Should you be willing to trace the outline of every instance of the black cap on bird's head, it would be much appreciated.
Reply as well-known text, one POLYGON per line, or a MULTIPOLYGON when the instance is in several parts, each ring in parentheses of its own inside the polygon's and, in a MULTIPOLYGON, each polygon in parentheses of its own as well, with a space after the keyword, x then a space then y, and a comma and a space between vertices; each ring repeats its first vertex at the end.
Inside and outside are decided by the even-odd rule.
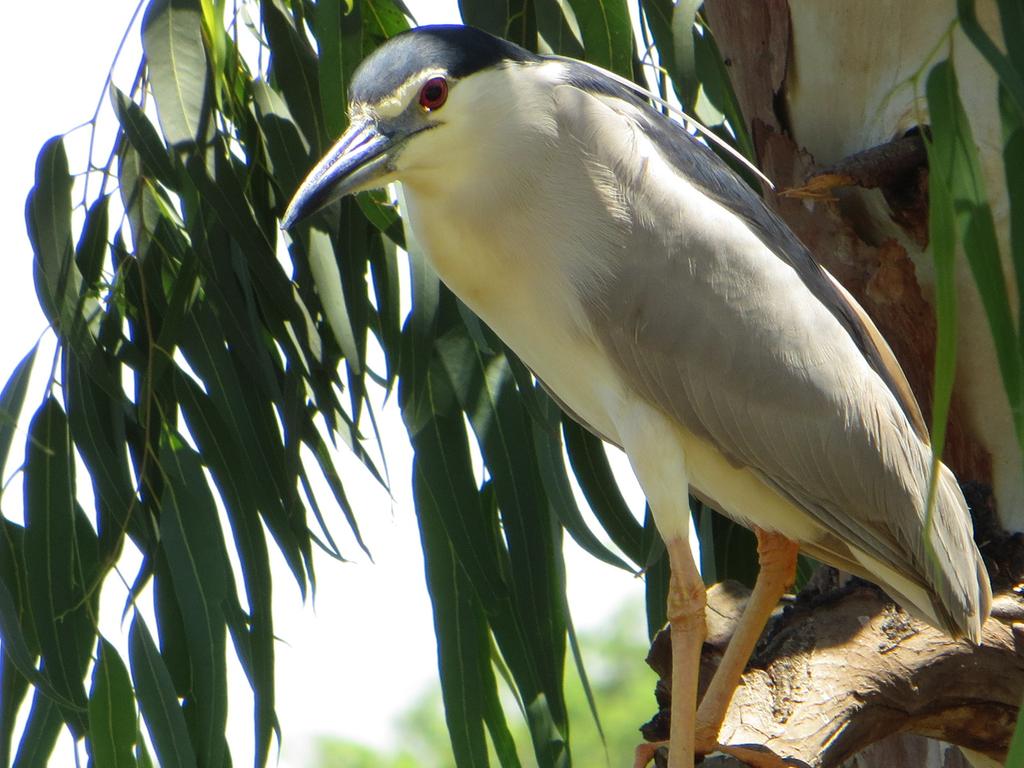
POLYGON ((534 62, 542 59, 532 52, 473 27, 453 25, 417 27, 391 38, 369 55, 355 71, 349 90, 349 127, 314 168, 296 191, 282 222, 282 228, 287 228, 346 194, 382 186, 394 180, 394 161, 412 136, 443 124, 442 109, 447 101, 450 88, 471 75, 507 62, 534 62))
POLYGON ((398 91, 410 78, 423 71, 434 70, 446 72, 451 79, 459 79, 506 61, 530 61, 540 59, 537 55, 514 44, 471 26, 453 25, 436 25, 416 28, 403 32, 388 40, 368 56, 357 68, 350 87, 349 98, 352 104, 372 104, 385 99, 398 91))

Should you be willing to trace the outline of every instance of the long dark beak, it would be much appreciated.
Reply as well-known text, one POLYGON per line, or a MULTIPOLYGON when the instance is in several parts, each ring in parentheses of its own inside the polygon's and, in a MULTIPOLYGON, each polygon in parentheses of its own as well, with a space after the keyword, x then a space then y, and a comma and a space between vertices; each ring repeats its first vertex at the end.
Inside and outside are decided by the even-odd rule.
POLYGON ((296 191, 289 205, 281 224, 283 229, 289 229, 298 221, 311 215, 335 200, 349 193, 371 188, 375 186, 374 182, 390 171, 388 150, 396 144, 391 138, 379 132, 373 120, 364 119, 353 123, 312 170, 296 191))

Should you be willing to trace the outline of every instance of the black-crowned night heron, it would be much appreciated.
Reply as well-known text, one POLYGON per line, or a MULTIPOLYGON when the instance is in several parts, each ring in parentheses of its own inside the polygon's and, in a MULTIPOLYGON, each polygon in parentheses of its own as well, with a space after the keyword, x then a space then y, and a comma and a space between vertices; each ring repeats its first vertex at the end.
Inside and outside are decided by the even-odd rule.
POLYGON ((442 280, 507 342, 575 419, 626 452, 668 548, 672 577, 668 608, 673 650, 670 766, 692 765, 694 754, 712 749, 731 696, 768 615, 793 579, 797 546, 821 560, 877 583, 910 612, 949 633, 978 642, 992 596, 966 505, 952 473, 941 465, 930 531, 926 531, 931 452, 924 422, 903 373, 870 319, 752 190, 708 149, 613 76, 581 62, 537 55, 471 27, 423 27, 389 40, 363 62, 350 83, 350 127, 300 186, 284 219, 285 228, 342 195, 401 181, 412 228, 442 280), (757 532, 762 569, 750 601, 714 681, 694 714, 699 656, 704 632, 704 585, 690 553, 688 491, 757 532))

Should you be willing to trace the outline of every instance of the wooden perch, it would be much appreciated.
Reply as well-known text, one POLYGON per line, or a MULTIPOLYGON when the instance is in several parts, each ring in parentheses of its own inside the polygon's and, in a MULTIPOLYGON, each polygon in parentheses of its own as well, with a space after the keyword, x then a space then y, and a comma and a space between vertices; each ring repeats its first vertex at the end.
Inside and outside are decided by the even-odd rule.
POLYGON ((927 154, 922 136, 918 132, 854 154, 836 164, 814 172, 799 186, 784 190, 781 195, 785 197, 806 198, 830 198, 834 189, 841 187, 856 186, 868 189, 875 188, 892 188, 905 185, 921 171, 927 169, 927 154))
MULTIPOLYGON (((860 582, 822 596, 806 592, 772 621, 734 697, 719 738, 722 744, 764 747, 790 764, 823 768, 837 766, 869 745, 897 732, 913 732, 961 745, 998 760, 1005 756, 1024 689, 1024 624, 1024 601, 1013 592, 998 597, 995 617, 985 625, 982 646, 975 648, 965 641, 954 641, 937 630, 909 617, 873 586, 860 582)), ((702 684, 710 679, 745 598, 742 586, 727 583, 711 587, 708 596, 709 635, 702 658, 702 684)), ((660 706, 666 707, 671 656, 666 632, 656 638, 647 661, 662 677, 657 694, 660 706)), ((645 738, 655 741, 667 738, 667 713, 664 708, 643 730, 645 738)))

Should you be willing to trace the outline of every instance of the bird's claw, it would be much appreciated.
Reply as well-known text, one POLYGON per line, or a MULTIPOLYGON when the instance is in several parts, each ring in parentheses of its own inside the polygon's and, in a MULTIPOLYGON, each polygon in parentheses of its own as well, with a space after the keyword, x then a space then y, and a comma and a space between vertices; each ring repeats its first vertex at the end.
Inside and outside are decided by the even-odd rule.
POLYGON ((668 748, 669 741, 660 741, 658 742, 647 742, 638 745, 635 750, 633 768, 644 768, 653 761, 655 754, 659 748, 663 747, 668 748))

